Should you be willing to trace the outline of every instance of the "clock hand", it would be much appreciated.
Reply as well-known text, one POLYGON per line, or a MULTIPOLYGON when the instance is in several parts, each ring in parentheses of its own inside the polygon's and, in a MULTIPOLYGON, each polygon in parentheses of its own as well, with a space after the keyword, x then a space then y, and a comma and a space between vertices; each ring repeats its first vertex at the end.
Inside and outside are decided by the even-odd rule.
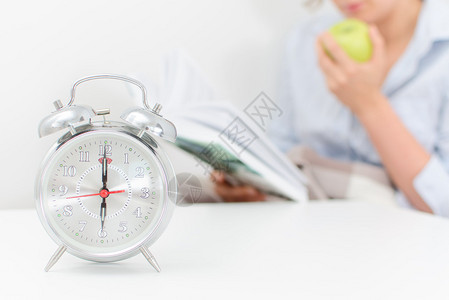
POLYGON ((106 155, 106 146, 104 149, 104 154, 102 162, 102 177, 103 189, 107 189, 107 173, 108 161, 106 155))
POLYGON ((102 164, 102 179, 103 187, 101 191, 100 192, 102 198, 102 202, 100 208, 101 232, 104 228, 104 223, 106 215, 106 199, 109 194, 107 187, 107 178, 108 164, 106 152, 106 145, 104 148, 104 154, 102 164))
POLYGON ((66 199, 82 198, 85 197, 98 196, 106 198, 107 197, 111 194, 125 193, 127 191, 125 190, 109 191, 105 189, 102 189, 100 193, 91 194, 68 197, 66 199))
POLYGON ((100 213, 101 227, 102 232, 104 228, 104 223, 106 215, 106 198, 103 198, 103 200, 101 204, 100 213))

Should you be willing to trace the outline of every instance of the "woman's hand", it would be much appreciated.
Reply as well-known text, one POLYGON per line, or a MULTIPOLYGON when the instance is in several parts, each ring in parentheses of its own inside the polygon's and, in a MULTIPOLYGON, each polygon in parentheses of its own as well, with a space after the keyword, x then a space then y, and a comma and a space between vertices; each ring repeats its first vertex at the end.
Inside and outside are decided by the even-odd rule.
POLYGON ((370 34, 373 46, 373 57, 367 63, 358 63, 350 59, 329 33, 324 33, 319 36, 316 46, 320 66, 326 78, 329 89, 341 102, 353 111, 368 134, 393 182, 404 194, 412 205, 419 210, 432 213, 432 209, 421 197, 414 187, 414 181, 416 177, 423 169, 431 158, 430 154, 411 134, 390 105, 387 98, 380 92, 388 70, 388 65, 384 41, 377 29, 371 25, 370 34), (323 44, 332 54, 332 59, 323 51, 323 44))
POLYGON ((387 67, 386 52, 383 38, 375 26, 370 26, 370 35, 373 46, 373 55, 370 61, 363 63, 354 62, 337 43, 333 37, 327 32, 322 33, 318 38, 316 44, 316 51, 318 55, 319 65, 325 75, 328 87, 333 94, 356 115, 358 115, 374 106, 380 97, 381 93, 381 88, 387 74, 387 67), (332 59, 325 53, 323 46, 331 53, 332 59))
POLYGON ((219 172, 213 172, 211 175, 212 179, 215 184, 215 190, 218 195, 226 202, 253 202, 264 201, 267 195, 263 194, 253 187, 249 186, 233 186, 226 181, 223 173, 219 172))

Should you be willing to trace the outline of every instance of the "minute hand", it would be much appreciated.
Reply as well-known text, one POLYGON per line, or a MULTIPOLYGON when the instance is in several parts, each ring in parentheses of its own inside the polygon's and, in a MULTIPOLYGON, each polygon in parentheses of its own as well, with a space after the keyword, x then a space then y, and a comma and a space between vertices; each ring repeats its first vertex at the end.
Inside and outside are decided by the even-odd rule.
POLYGON ((102 163, 102 177, 103 189, 107 189, 107 181, 108 161, 106 157, 106 149, 105 149, 103 158, 102 163))
POLYGON ((101 229, 103 232, 104 228, 104 224, 106 216, 106 208, 107 210, 106 198, 108 197, 107 180, 108 163, 106 155, 106 147, 104 147, 104 154, 102 164, 102 179, 103 187, 101 191, 100 192, 100 197, 102 197, 102 202, 100 206, 100 211, 101 229))

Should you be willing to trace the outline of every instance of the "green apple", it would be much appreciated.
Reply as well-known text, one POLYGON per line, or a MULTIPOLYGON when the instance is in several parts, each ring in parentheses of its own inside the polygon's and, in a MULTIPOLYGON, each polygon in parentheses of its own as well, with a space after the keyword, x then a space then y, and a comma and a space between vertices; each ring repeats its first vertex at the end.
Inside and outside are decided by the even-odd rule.
MULTIPOLYGON (((358 62, 365 62, 370 60, 372 55, 373 49, 369 33, 369 28, 367 24, 359 20, 355 19, 347 19, 343 21, 336 24, 329 29, 329 33, 333 36, 336 41, 352 59, 358 62)), ((333 55, 330 53, 331 57, 333 55)))

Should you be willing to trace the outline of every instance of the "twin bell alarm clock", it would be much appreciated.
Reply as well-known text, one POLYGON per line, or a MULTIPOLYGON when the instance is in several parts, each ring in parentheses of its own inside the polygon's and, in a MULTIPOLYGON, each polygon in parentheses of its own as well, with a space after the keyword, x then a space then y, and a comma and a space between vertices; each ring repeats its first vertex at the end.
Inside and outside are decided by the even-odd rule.
POLYGON ((49 151, 43 161, 36 182, 35 197, 38 214, 45 229, 59 247, 53 255, 45 268, 47 272, 66 251, 76 256, 87 260, 99 262, 111 262, 129 258, 141 253, 156 270, 160 272, 160 267, 148 247, 157 240, 169 223, 177 199, 177 184, 173 168, 168 158, 157 142, 159 138, 174 142, 176 138, 176 127, 160 115, 161 105, 157 104, 152 108, 148 104, 145 87, 139 82, 129 77, 113 75, 97 75, 81 79, 74 83, 70 100, 65 106, 59 100, 54 103, 56 110, 40 122, 38 136, 43 137, 56 132, 64 133, 49 151), (99 79, 111 79, 124 81, 138 86, 142 92, 143 107, 130 108, 123 113, 120 122, 107 120, 110 109, 95 110, 85 105, 74 105, 76 87, 85 82, 99 79))

